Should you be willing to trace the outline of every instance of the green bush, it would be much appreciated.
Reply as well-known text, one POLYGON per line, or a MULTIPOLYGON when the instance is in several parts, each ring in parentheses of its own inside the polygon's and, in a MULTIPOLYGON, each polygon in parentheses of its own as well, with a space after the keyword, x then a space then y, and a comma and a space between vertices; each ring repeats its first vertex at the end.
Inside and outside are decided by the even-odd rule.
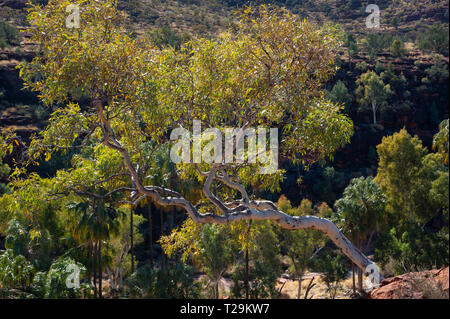
POLYGON ((315 271, 321 272, 325 275, 324 280, 327 286, 327 289, 332 299, 336 297, 337 292, 341 286, 341 281, 345 279, 349 268, 348 261, 345 256, 340 254, 334 255, 330 252, 331 253, 324 253, 319 257, 315 258, 313 262, 312 261, 313 266, 311 268, 315 271))
POLYGON ((52 264, 48 272, 40 272, 35 275, 32 285, 32 291, 35 296, 39 298, 58 299, 69 299, 85 297, 90 289, 89 285, 84 284, 77 287, 69 288, 66 282, 71 274, 73 274, 73 270, 68 267, 72 265, 76 266, 80 271, 80 281, 81 279, 81 275, 87 270, 84 266, 76 262, 70 258, 60 258, 52 264))
POLYGON ((396 228, 392 228, 388 234, 384 234, 377 240, 376 244, 375 259, 380 262, 386 273, 385 275, 398 275, 409 272, 440 268, 449 265, 449 239, 448 226, 435 233, 428 231, 422 226, 417 224, 410 227, 410 230, 400 233, 396 228))
POLYGON ((8 23, 3 21, 0 21, 0 49, 4 49, 6 47, 12 46, 16 46, 20 44, 21 38, 17 28, 16 28, 8 23))
POLYGON ((157 270, 152 270, 148 265, 140 268, 127 279, 127 288, 124 294, 128 297, 158 299, 194 299, 200 297, 200 285, 193 280, 193 268, 185 264, 179 263, 173 265, 167 269, 157 270))
POLYGON ((449 31, 448 27, 443 26, 436 24, 427 29, 427 30, 418 36, 416 43, 417 47, 422 50, 426 52, 432 52, 442 54, 448 56, 449 52, 449 31))
POLYGON ((17 289, 25 291, 29 288, 32 282, 35 269, 30 262, 28 262, 24 256, 20 255, 15 255, 13 250, 9 249, 0 253, 0 288, 5 289, 17 289))
MULTIPOLYGON (((255 223, 256 231, 253 242, 255 244, 249 247, 249 272, 248 276, 249 286, 249 297, 253 299, 275 297, 277 293, 275 286, 277 278, 281 275, 281 265, 278 239, 271 224, 267 222, 255 223)), ((245 277, 246 279, 246 266, 242 259, 235 267, 233 274, 233 278, 234 284, 231 293, 233 297, 241 298, 245 296, 246 290, 245 277)))

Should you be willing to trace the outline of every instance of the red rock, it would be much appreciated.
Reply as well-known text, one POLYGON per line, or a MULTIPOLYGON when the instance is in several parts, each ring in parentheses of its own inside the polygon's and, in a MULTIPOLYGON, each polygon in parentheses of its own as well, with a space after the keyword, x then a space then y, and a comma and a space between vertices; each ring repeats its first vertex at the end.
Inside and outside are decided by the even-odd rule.
POLYGON ((388 278, 382 281, 379 288, 375 289, 369 293, 369 299, 426 299, 449 298, 449 267, 436 270, 432 270, 428 271, 407 273, 399 276, 388 278))

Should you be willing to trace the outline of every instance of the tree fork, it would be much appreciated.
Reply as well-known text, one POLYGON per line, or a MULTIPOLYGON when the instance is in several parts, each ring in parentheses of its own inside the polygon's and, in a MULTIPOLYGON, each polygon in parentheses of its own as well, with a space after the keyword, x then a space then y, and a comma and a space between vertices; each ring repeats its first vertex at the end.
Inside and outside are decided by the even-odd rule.
MULTIPOLYGON (((218 215, 211 213, 200 214, 191 202, 182 197, 182 195, 174 191, 160 187, 154 186, 144 186, 141 181, 135 168, 131 161, 128 152, 116 139, 109 122, 105 117, 103 111, 103 105, 101 101, 97 100, 92 102, 97 108, 104 137, 103 143, 108 147, 119 152, 136 185, 135 196, 141 195, 141 198, 146 196, 151 198, 157 204, 163 206, 176 206, 185 209, 194 222, 199 223, 206 223, 227 224, 234 222, 248 220, 270 220, 283 228, 292 230, 301 229, 314 229, 319 230, 326 234, 333 242, 361 271, 365 271, 368 265, 375 264, 369 259, 349 241, 337 227, 330 220, 313 216, 291 216, 279 210, 274 203, 267 201, 253 201, 249 202, 245 199, 226 205, 221 202, 219 203, 211 202, 222 211, 226 210, 222 215, 218 215), (160 193, 161 193, 168 197, 163 197, 160 193), (233 206, 234 208, 227 208, 233 206)), ((209 187, 204 187, 204 193, 209 198, 216 198, 210 192, 209 187)), ((223 177, 214 176, 214 178, 224 181, 223 177)), ((384 279, 379 272, 379 281, 384 279)), ((211 183, 210 176, 207 179, 207 183, 211 183)), ((209 173, 216 173, 216 168, 209 173)))

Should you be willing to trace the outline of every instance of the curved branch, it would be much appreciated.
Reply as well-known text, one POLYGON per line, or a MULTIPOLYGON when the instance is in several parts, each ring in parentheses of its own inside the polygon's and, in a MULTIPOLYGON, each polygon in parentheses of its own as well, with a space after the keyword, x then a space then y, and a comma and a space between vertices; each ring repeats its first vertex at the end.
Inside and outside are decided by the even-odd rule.
MULTIPOLYGON (((104 134, 104 143, 109 147, 118 151, 122 156, 126 166, 130 172, 133 180, 136 185, 134 196, 143 195, 149 197, 156 203, 162 206, 177 206, 185 209, 192 220, 197 223, 209 223, 226 224, 239 221, 248 220, 269 220, 286 229, 314 229, 324 232, 334 243, 351 261, 364 271, 365 271, 368 265, 375 264, 370 260, 353 245, 332 222, 326 219, 313 216, 290 216, 281 211, 272 203, 268 201, 252 201, 247 204, 245 199, 231 203, 234 208, 229 209, 214 195, 210 191, 211 184, 216 175, 218 165, 213 165, 203 189, 207 197, 222 211, 223 215, 217 215, 210 213, 203 214, 199 213, 192 203, 184 198, 179 194, 170 190, 165 189, 152 186, 144 187, 129 157, 127 150, 121 146, 119 142, 115 139, 108 121, 103 114, 103 109, 101 102, 97 104, 104 134), (161 196, 161 193, 168 194, 168 197, 161 196)), ((380 273, 380 280, 383 278, 380 273)))
POLYGON ((218 179, 222 181, 228 186, 234 189, 239 191, 241 193, 243 204, 248 205, 250 201, 249 198, 248 194, 243 185, 232 181, 231 180, 225 169, 221 169, 223 176, 217 176, 217 180, 218 179))
MULTIPOLYGON (((290 216, 281 211, 272 209, 261 210, 250 208, 243 211, 224 215, 215 215, 210 213, 204 214, 200 214, 190 202, 183 198, 162 198, 158 193, 153 193, 148 196, 150 196, 159 204, 163 206, 177 206, 185 209, 194 222, 199 223, 207 223, 226 224, 239 221, 248 220, 269 220, 277 224, 283 228, 292 230, 301 229, 314 229, 324 232, 333 241, 336 246, 340 248, 345 255, 360 268, 364 271, 369 265, 374 263, 369 259, 354 246, 330 220, 313 216, 290 216)), ((255 203, 252 205, 270 205, 265 202, 261 204, 255 203)))

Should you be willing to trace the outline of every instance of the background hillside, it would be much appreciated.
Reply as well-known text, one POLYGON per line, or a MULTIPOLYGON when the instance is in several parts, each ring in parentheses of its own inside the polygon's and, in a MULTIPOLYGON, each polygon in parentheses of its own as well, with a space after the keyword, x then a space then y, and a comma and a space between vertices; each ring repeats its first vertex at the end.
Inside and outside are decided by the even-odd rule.
MULTIPOLYGON (((308 170, 281 158, 281 167, 287 171, 279 193, 253 193, 302 212, 336 210, 336 203, 353 178, 375 176, 380 162, 376 149, 384 137, 390 136, 404 128, 412 136, 417 135, 428 151, 432 152, 432 142, 441 122, 449 117, 449 43, 449 1, 433 0, 396 0, 392 1, 330 0, 243 1, 233 0, 118 0, 119 8, 128 13, 127 28, 134 37, 148 37, 160 48, 171 46, 177 49, 192 37, 214 37, 234 24, 236 11, 246 5, 270 4, 283 7, 318 24, 333 23, 342 29, 344 45, 336 60, 337 74, 324 85, 329 99, 344 106, 344 112, 353 120, 355 132, 349 144, 334 154, 333 160, 316 164, 308 170), (365 94, 365 77, 374 75, 385 90, 375 117, 365 94), (367 15, 366 6, 375 2, 381 10, 381 27, 376 29, 368 29, 365 22, 367 15)), ((25 90, 16 67, 22 62, 32 60, 38 48, 24 31, 27 26, 25 0, 0 0, 0 128, 13 128, 24 141, 45 127, 52 110, 40 104, 36 94, 25 90)), ((184 212, 149 205, 153 224, 141 223, 147 215, 146 208, 137 208, 135 212, 141 219, 138 225, 140 233, 145 234, 131 253, 141 265, 156 255, 164 263, 165 257, 157 240, 181 224, 185 219, 184 212), (148 242, 154 243, 155 250, 147 249, 148 242), (164 220, 162 211, 171 217, 164 220)), ((51 159, 32 169, 42 177, 53 177, 58 169, 69 167, 73 152, 65 155, 54 154, 51 159)), ((414 242, 438 243, 434 235, 445 227, 441 221, 443 206, 438 211, 434 210, 429 214, 434 219, 420 220, 419 230, 432 229, 431 235, 427 233, 414 242)), ((448 256, 443 253, 442 245, 448 245, 448 228, 445 241, 439 241, 439 254, 430 248, 423 267, 433 268, 434 256, 441 258, 448 267, 448 256)), ((433 171, 426 176, 423 189, 447 180, 435 178, 437 168, 425 165, 431 163, 424 160, 424 167, 433 171)), ((8 176, 0 174, 0 197, 7 192, 8 176)), ((368 255, 376 254, 371 235, 367 250, 368 255)), ((288 258, 284 255, 283 272, 291 266, 288 258)), ((388 228, 384 234, 376 233, 375 237, 394 236, 388 228)), ((391 246, 386 243, 385 256, 392 257, 391 246)), ((0 236, 0 250, 5 246, 6 238, 0 236)), ((5 163, 12 165, 12 156, 4 156, 5 163)), ((388 260, 387 274, 395 274, 388 260)), ((448 162, 441 173, 446 173, 448 185, 448 162)), ((412 248, 408 257, 417 255, 412 248)), ((399 238, 399 246, 406 247, 399 238)), ((296 290, 297 286, 293 285, 289 289, 296 290)), ((435 208, 426 208, 427 213, 435 208)), ((45 0, 35 0, 43 4, 45 0)))
MULTIPOLYGON (((347 105, 346 111, 354 120, 356 131, 351 144, 337 154, 334 162, 316 167, 306 173, 297 167, 290 168, 283 189, 290 199, 297 203, 299 198, 306 196, 315 200, 325 200, 330 204, 340 194, 350 178, 373 173, 376 168, 375 146, 380 143, 383 136, 390 135, 405 126, 411 134, 416 134, 430 147, 433 134, 437 132, 440 121, 448 117, 448 2, 439 0, 376 1, 381 11, 381 28, 374 30, 365 27, 367 1, 351 0, 321 0, 253 1, 217 0, 119 0, 119 7, 129 13, 129 29, 139 36, 151 36, 158 46, 171 45, 176 47, 193 36, 213 36, 224 30, 233 23, 235 10, 245 5, 268 3, 285 7, 295 13, 322 23, 331 22, 339 24, 347 32, 353 35, 356 42, 356 50, 349 61, 349 52, 345 48, 339 61, 340 69, 337 75, 328 85, 330 92, 338 81, 342 81, 348 91, 343 95, 347 105), (377 125, 372 125, 372 115, 370 109, 362 109, 358 101, 356 80, 369 69, 381 73, 390 66, 391 85, 395 90, 393 96, 383 105, 379 112, 377 125), (398 39, 405 44, 406 51, 400 56, 392 56, 391 46, 394 39, 398 39), (299 187, 297 180, 303 174, 303 184, 299 187), (437 60, 441 61, 437 68, 431 69, 437 60), (322 198, 331 192, 331 198, 322 198)), ((33 94, 22 89, 16 66, 20 61, 32 59, 35 48, 28 40, 26 32, 0 48, 0 112, 1 126, 12 126, 25 136, 43 127, 50 111, 41 106, 33 94)), ((0 1, 0 21, 20 30, 26 25, 25 14, 25 0, 17 1, 0 1)))

